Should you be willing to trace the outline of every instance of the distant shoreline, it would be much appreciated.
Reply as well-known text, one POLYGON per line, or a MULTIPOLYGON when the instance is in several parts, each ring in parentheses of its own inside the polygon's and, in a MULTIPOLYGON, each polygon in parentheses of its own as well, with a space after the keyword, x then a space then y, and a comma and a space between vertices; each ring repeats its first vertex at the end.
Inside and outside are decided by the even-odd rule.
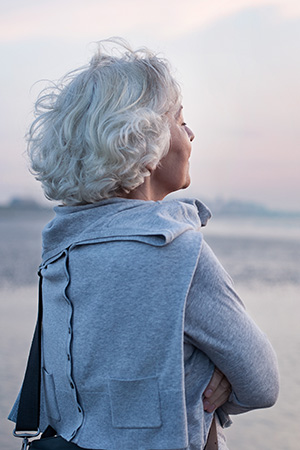
MULTIPOLYGON (((264 205, 253 202, 249 202, 231 199, 227 201, 218 199, 216 200, 203 200, 210 209, 215 217, 226 217, 230 216, 241 217, 249 217, 300 218, 300 211, 294 211, 276 210, 265 207, 264 205)), ((55 204, 44 205, 30 198, 13 198, 8 204, 0 204, 0 214, 6 212, 12 212, 19 213, 17 212, 47 213, 51 213, 55 204)))

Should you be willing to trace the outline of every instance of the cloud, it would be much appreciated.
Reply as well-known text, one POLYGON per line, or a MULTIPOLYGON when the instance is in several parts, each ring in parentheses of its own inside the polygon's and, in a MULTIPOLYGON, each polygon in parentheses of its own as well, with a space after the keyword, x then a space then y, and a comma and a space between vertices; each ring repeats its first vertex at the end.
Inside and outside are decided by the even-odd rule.
POLYGON ((155 32, 159 38, 171 39, 200 28, 206 27, 218 20, 239 12, 243 9, 268 6, 273 6, 279 14, 285 18, 300 18, 300 0, 185 0, 184 4, 181 0, 164 1, 156 0, 145 2, 138 0, 88 0, 84 2, 77 0, 53 0, 51 1, 35 1, 26 3, 26 5, 8 8, 2 12, 0 20, 0 42, 4 42, 32 38, 47 38, 52 37, 70 39, 80 39, 94 35, 104 37, 114 34, 121 35, 126 33, 148 29, 151 33, 155 32))

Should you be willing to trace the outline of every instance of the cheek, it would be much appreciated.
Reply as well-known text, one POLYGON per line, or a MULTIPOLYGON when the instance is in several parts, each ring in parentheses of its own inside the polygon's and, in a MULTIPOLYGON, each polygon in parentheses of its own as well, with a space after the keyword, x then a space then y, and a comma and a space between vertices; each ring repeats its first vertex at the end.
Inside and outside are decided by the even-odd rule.
POLYGON ((173 133, 170 144, 170 147, 169 152, 173 154, 174 156, 178 157, 182 156, 185 152, 186 144, 185 136, 179 131, 175 132, 177 133, 173 133))

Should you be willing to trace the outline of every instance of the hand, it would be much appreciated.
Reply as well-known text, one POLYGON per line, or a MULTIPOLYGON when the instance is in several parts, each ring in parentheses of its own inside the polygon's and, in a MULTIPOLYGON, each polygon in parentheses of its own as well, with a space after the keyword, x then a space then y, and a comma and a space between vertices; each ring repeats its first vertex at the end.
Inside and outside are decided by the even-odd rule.
POLYGON ((211 413, 216 409, 225 403, 228 399, 230 395, 231 391, 231 386, 229 382, 223 373, 217 368, 216 368, 209 383, 204 392, 203 396, 203 400, 204 410, 211 413))

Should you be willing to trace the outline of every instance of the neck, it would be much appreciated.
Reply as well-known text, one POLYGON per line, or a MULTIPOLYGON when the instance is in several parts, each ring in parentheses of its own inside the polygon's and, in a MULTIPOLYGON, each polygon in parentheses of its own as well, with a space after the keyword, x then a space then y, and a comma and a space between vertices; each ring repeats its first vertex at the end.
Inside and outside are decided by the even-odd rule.
POLYGON ((147 177, 146 177, 142 185, 139 186, 135 189, 127 194, 122 192, 119 196, 123 198, 134 199, 148 201, 157 201, 165 199, 163 198, 170 192, 162 192, 162 190, 158 189, 156 185, 153 181, 151 176, 147 177))

